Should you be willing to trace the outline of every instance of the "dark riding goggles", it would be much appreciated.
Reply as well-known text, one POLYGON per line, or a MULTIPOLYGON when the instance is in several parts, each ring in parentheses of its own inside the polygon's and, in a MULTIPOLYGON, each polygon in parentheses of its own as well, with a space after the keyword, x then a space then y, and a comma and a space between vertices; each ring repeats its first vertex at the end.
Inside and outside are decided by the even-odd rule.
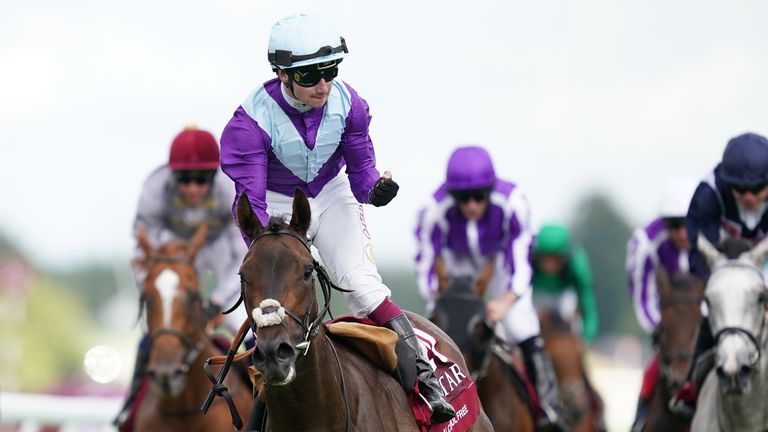
POLYGON ((286 72, 290 77, 293 82, 303 87, 311 87, 317 85, 322 78, 327 82, 329 82, 336 78, 338 74, 338 65, 341 60, 335 60, 326 62, 289 69, 286 72))
POLYGON ((679 229, 685 227, 685 218, 683 217, 667 217, 669 218, 664 218, 664 222, 667 228, 670 229, 674 230, 675 229, 679 229))
POLYGON ((174 171, 174 175, 175 179, 178 184, 184 184, 195 183, 199 185, 209 184, 213 179, 216 173, 216 170, 184 170, 182 171, 174 171))
POLYGON ((491 192, 491 188, 480 188, 482 189, 464 190, 460 190, 452 191, 451 194, 456 201, 463 203, 467 203, 471 200, 478 202, 483 202, 488 200, 491 192))
POLYGON ((740 194, 745 194, 750 191, 753 195, 756 195, 765 189, 768 184, 764 183, 752 185, 740 185, 736 184, 730 186, 732 189, 740 194))

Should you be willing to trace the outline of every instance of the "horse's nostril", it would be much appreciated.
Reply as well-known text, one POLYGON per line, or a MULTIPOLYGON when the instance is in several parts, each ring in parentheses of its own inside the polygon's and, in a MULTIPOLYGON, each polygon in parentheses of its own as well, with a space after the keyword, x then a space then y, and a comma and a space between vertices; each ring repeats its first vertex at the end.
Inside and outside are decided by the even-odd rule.
POLYGON ((157 375, 156 371, 154 369, 151 369, 147 370, 147 376, 151 379, 155 379, 157 375))
POLYGON ((263 352, 257 344, 254 349, 253 356, 254 363, 263 363, 265 360, 265 356, 263 352))
POLYGON ((288 361, 292 360, 295 354, 294 348, 290 345, 286 343, 281 343, 278 347, 276 355, 278 360, 283 361, 288 361))
POLYGON ((748 365, 742 365, 740 368, 739 372, 739 376, 742 378, 747 378, 751 375, 752 371, 752 367, 748 365))

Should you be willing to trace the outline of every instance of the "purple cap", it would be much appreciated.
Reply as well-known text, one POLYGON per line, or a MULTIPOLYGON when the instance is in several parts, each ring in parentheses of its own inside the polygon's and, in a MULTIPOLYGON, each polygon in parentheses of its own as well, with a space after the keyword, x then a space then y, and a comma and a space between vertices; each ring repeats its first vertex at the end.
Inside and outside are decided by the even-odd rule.
POLYGON ((454 151, 449 160, 446 173, 446 188, 450 190, 461 190, 476 189, 493 186, 496 181, 495 171, 489 154, 484 148, 477 146, 459 147, 454 151))

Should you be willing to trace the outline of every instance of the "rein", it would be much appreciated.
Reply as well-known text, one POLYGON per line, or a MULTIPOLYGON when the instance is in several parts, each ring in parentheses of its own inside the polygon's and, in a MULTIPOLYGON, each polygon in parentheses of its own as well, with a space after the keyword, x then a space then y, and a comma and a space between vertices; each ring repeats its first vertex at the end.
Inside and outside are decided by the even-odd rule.
MULTIPOLYGON (((215 397, 219 396, 225 399, 229 407, 232 418, 232 423, 237 431, 242 427, 242 421, 227 390, 223 382, 233 362, 241 361, 253 353, 255 347, 242 354, 236 356, 235 354, 244 340, 247 331, 250 326, 256 338, 257 325, 253 322, 253 317, 248 313, 248 318, 243 322, 226 355, 213 357, 206 360, 204 368, 212 386, 201 408, 206 414, 215 397), (224 364, 215 378, 210 368, 211 364, 224 364)), ((351 292, 332 283, 325 269, 313 258, 313 268, 320 284, 324 302, 324 306, 318 313, 316 318, 310 322, 311 317, 309 311, 301 318, 286 309, 284 313, 293 319, 302 327, 304 335, 303 340, 294 347, 299 350, 303 350, 303 355, 306 356, 309 350, 312 339, 316 336, 326 315, 330 315, 331 289, 343 292, 351 292)), ((278 236, 285 235, 298 239, 311 255, 311 246, 308 239, 282 227, 275 229, 271 227, 254 237, 249 246, 249 251, 257 241, 268 236, 278 236)), ((227 314, 233 311, 243 303, 245 298, 245 284, 242 282, 240 296, 234 305, 222 313, 227 314)), ((350 421, 348 403, 346 399, 346 393, 342 372, 342 390, 344 397, 348 430, 350 421)), ((341 365, 334 347, 334 351, 341 372, 341 365)))

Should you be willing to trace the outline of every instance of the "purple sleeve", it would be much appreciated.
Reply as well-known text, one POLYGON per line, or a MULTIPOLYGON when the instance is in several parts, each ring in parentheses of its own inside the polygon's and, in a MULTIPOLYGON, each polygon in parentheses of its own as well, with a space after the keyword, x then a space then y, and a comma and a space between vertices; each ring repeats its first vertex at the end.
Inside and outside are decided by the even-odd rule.
POLYGON ((438 220, 440 216, 437 211, 438 207, 433 204, 422 210, 419 213, 417 225, 415 233, 417 244, 417 254, 415 258, 418 288, 420 293, 425 300, 430 301, 437 286, 436 276, 434 270, 434 266, 436 259, 440 256, 443 246, 442 242, 443 236, 438 220))
POLYGON ((351 97, 351 108, 346 120, 345 131, 341 139, 342 154, 346 164, 346 172, 349 178, 352 191, 359 203, 369 204, 369 197, 372 189, 380 175, 376 167, 375 155, 368 129, 371 118, 367 103, 351 87, 346 85, 351 97))
POLYGON ((267 135, 249 115, 244 111, 242 107, 238 107, 233 116, 223 131, 221 138, 221 169, 234 181, 236 192, 233 209, 235 216, 237 203, 242 193, 247 193, 252 208, 263 225, 266 226, 269 218, 267 211, 266 197, 268 150, 271 140, 267 135))
POLYGON ((655 267, 651 256, 653 252, 651 242, 647 237, 643 228, 638 228, 628 243, 626 265, 628 276, 630 295, 632 299, 635 315, 641 327, 648 333, 652 332, 659 320, 659 315, 655 282, 655 267))
POLYGON ((533 272, 532 267, 532 252, 534 240, 534 236, 530 226, 530 212, 527 201, 523 195, 516 191, 510 196, 506 211, 510 211, 506 241, 502 245, 502 250, 504 254, 504 270, 508 275, 507 289, 520 297, 530 290, 533 272))

